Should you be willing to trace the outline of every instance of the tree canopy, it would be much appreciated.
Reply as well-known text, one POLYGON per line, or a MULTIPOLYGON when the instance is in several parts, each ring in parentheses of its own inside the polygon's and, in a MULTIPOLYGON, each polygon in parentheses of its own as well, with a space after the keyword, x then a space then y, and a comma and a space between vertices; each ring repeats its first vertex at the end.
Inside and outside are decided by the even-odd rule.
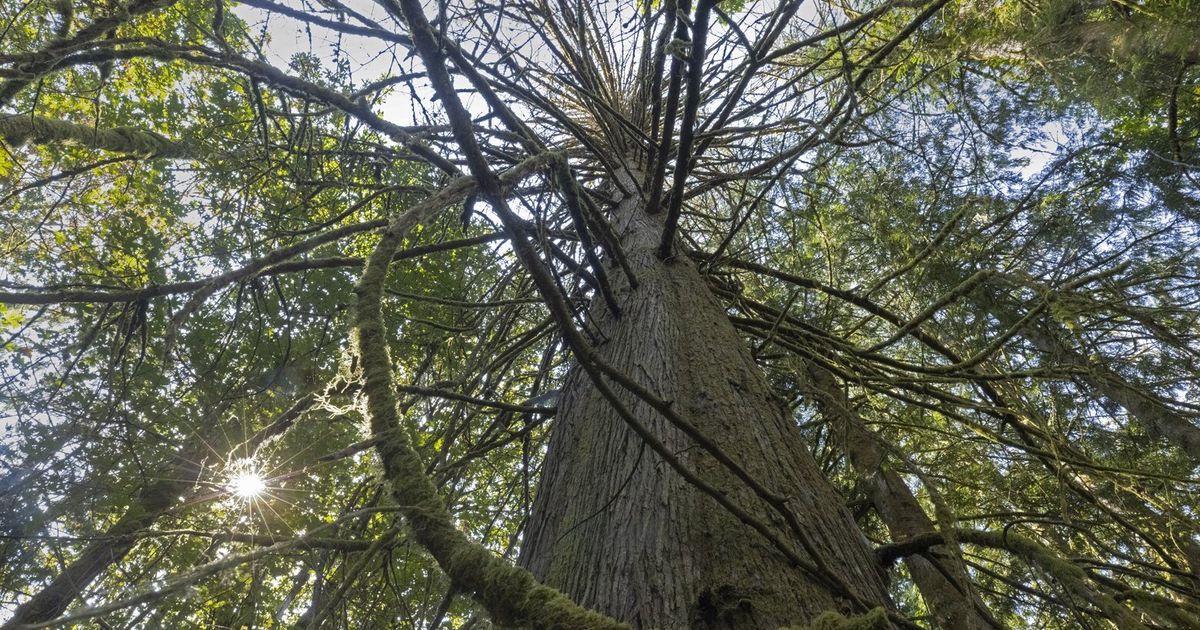
POLYGON ((640 437, 638 457, 701 488, 708 482, 655 436, 651 420, 668 422, 782 517, 760 520, 729 492, 704 490, 774 554, 839 585, 788 518, 786 504, 642 377, 606 364, 597 312, 619 320, 640 274, 618 206, 636 190, 656 224, 652 244, 660 260, 691 259, 876 556, 891 602, 795 621, 798 627, 839 627, 852 612, 862 627, 952 628, 961 614, 998 628, 1200 628, 1200 6, 1190 0, 607 1, 323 0, 3 0, 0 12, 0 625, 86 627, 622 627, 518 568, 561 397, 573 374, 644 402, 651 419, 605 395, 640 437))

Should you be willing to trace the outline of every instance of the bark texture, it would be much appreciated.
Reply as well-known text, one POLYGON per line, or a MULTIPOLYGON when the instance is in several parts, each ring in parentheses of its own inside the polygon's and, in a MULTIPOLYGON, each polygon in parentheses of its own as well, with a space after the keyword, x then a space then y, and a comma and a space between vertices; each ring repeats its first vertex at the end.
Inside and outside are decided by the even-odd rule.
MULTIPOLYGON (((805 623, 826 610, 849 610, 847 603, 820 580, 795 567, 765 540, 676 474, 631 431, 580 370, 573 371, 563 389, 543 477, 522 551, 522 563, 544 582, 562 590, 578 602, 639 628, 770 628, 805 623)), ((600 341, 596 351, 605 361, 671 403, 674 410, 708 436, 771 491, 790 497, 788 504, 822 563, 871 607, 888 604, 882 579, 867 545, 835 490, 820 474, 797 431, 692 262, 682 255, 663 262, 653 253, 663 230, 658 216, 646 215, 635 196, 620 202, 615 223, 639 286, 632 290, 619 271, 613 271, 614 290, 622 312, 619 319, 601 305, 594 306, 589 329, 600 341)), ((801 549, 780 518, 712 457, 635 396, 622 392, 623 401, 686 465, 801 549)))

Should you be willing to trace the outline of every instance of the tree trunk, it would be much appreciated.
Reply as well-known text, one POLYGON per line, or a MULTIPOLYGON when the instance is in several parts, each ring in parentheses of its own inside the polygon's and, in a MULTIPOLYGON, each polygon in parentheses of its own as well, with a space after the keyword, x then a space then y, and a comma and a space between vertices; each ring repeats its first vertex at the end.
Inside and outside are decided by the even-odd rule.
MULTIPOLYGON (((1192 418, 1185 416, 1166 404, 1164 400, 1147 387, 1128 380, 1110 367, 1107 359, 1103 356, 1091 355, 1069 343, 1070 336, 1063 326, 1048 317, 1027 322, 1017 333, 1043 353, 1055 364, 1077 368, 1082 371, 1077 380, 1097 397, 1119 406, 1152 437, 1166 439, 1192 458, 1200 462, 1200 429, 1192 418)), ((1021 308, 1015 305, 998 288, 985 286, 982 295, 968 295, 977 308, 992 315, 1007 329, 1019 323, 1024 315, 1021 308)))
MULTIPOLYGON (((832 373, 822 367, 809 364, 809 396, 817 400, 825 417, 829 419, 832 430, 856 473, 862 481, 872 505, 895 542, 903 541, 936 531, 934 524, 900 475, 886 465, 883 442, 864 425, 843 390, 839 388, 832 373)), ((975 592, 959 554, 953 549, 942 552, 935 549, 925 554, 907 555, 904 561, 922 597, 940 628, 948 630, 989 630, 1002 627, 990 614, 975 592)))
POLYGON ((149 527, 166 511, 177 504, 179 496, 193 484, 202 470, 196 462, 202 460, 204 453, 198 447, 183 452, 158 480, 147 485, 136 495, 122 517, 96 540, 88 544, 71 563, 43 588, 15 609, 13 615, 2 627, 7 628, 49 621, 64 613, 69 606, 91 583, 95 578, 124 557, 138 542, 140 533, 149 527))
MULTIPOLYGON (((824 610, 850 611, 847 601, 825 582, 789 562, 775 547, 669 468, 623 421, 578 368, 569 375, 561 396, 540 488, 524 541, 521 563, 547 584, 563 590, 576 601, 639 628, 772 628, 806 622, 824 610)), ((600 340, 596 351, 606 362, 664 399, 772 492, 789 497, 788 505, 821 563, 869 606, 888 605, 882 576, 865 541, 835 490, 820 474, 799 433, 707 287, 696 266, 682 254, 663 262, 654 254, 662 229, 661 216, 644 213, 640 198, 630 195, 617 206, 616 229, 639 285, 633 290, 619 270, 611 274, 621 313, 619 319, 597 302, 589 328, 600 340)), ((769 508, 709 454, 631 393, 620 391, 621 398, 682 463, 774 529, 798 549, 802 546, 769 508)))
POLYGON ((1102 358, 1090 357, 1069 346, 1052 332, 1053 323, 1034 322, 1020 331, 1022 336, 1047 355, 1056 363, 1086 370, 1079 378, 1096 394, 1123 408, 1130 416, 1138 421, 1151 437, 1167 439, 1194 459, 1200 461, 1200 430, 1189 420, 1167 406, 1153 394, 1144 388, 1136 386, 1107 366, 1102 358))
MULTIPOLYGON (((179 449, 162 468, 133 498, 120 519, 89 544, 47 584, 14 610, 13 616, 0 626, 0 630, 49 621, 64 613, 98 576, 123 559, 137 544, 145 531, 178 503, 180 496, 193 486, 203 471, 204 463, 212 452, 225 452, 229 429, 219 422, 232 403, 230 399, 214 405, 197 424, 199 428, 180 444, 179 449)), ((311 395, 306 396, 272 420, 267 431, 263 432, 258 439, 283 431, 317 399, 311 395)))

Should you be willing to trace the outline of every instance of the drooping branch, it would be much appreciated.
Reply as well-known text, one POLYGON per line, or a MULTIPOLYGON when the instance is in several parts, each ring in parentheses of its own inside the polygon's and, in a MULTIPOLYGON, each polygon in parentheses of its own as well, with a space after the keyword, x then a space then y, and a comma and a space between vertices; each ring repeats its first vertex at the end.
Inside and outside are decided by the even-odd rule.
MULTIPOLYGON (((1142 387, 1135 385, 1112 369, 1102 356, 1089 356, 1067 344, 1060 328, 1056 323, 1047 319, 1029 320, 1021 329, 1020 335, 1055 362, 1079 368, 1081 380, 1097 394, 1122 407, 1133 418, 1140 422, 1148 433, 1168 439, 1192 458, 1200 461, 1200 428, 1142 387)), ((1019 319, 1010 307, 997 300, 990 300, 988 306, 990 312, 1008 325, 1019 319)))
MULTIPOLYGON (((923 378, 909 380, 879 372, 882 366, 921 371, 923 366, 893 360, 882 355, 861 355, 845 342, 794 318, 786 317, 782 320, 798 328, 778 326, 782 337, 774 340, 777 345, 836 374, 843 379, 860 383, 908 405, 924 406, 920 399, 929 396, 946 404, 976 410, 1001 420, 1001 428, 1012 427, 1018 439, 1010 440, 963 415, 952 414, 957 420, 991 440, 1026 452, 1039 462, 1076 495, 1097 509, 1109 519, 1145 542, 1163 562, 1165 570, 1179 570, 1179 557, 1171 554, 1154 534, 1111 504, 1107 497, 1099 496, 1077 472, 1104 477, 1121 471, 1100 465, 1068 441, 1045 430, 1043 419, 1017 405, 1010 394, 983 369, 981 363, 962 357, 935 337, 916 328, 910 331, 919 341, 956 364, 973 366, 955 378, 966 378, 982 391, 991 404, 983 404, 944 392, 923 378), (830 359, 829 350, 853 360, 853 370, 848 371, 830 359), (910 395, 896 391, 896 387, 910 390, 910 395), (896 383, 895 387, 880 384, 896 383)), ((753 267, 761 272, 802 286, 811 287, 851 303, 900 327, 907 319, 853 292, 842 291, 812 280, 791 276, 760 265, 734 263, 739 267, 753 267)), ((742 328, 753 334, 772 327, 771 322, 744 321, 742 328)), ((779 313, 739 296, 742 302, 770 317, 778 317, 779 313)), ((1011 338, 1029 321, 1012 325, 998 338, 1011 338)), ((1090 276, 1081 276, 1062 284, 1067 286, 1085 281, 1090 276)), ((929 409, 948 414, 948 407, 929 405, 929 409)), ((1122 501, 1142 501, 1134 496, 1121 493, 1122 501)), ((1091 279, 1102 278, 1112 270, 1090 275, 1091 279)), ((950 375, 947 371, 939 369, 928 373, 950 375)), ((981 352, 975 357, 982 361, 981 352)))
MULTIPOLYGON (((217 405, 196 423, 197 428, 179 445, 177 451, 159 473, 138 492, 121 517, 90 543, 48 584, 19 606, 3 627, 7 629, 52 622, 70 606, 96 578, 114 564, 120 562, 145 536, 150 527, 171 509, 181 506, 179 500, 182 494, 199 480, 204 470, 204 463, 224 440, 229 427, 222 417, 232 404, 232 399, 217 405)), ((284 433, 306 412, 318 402, 319 396, 309 392, 276 416, 248 444, 256 444, 284 433)), ((328 392, 345 390, 346 384, 337 381, 327 388, 328 392)), ((303 545, 302 541, 291 541, 297 545, 303 545)))
MULTIPOLYGON (((357 257, 324 257, 295 260, 287 260, 310 250, 323 243, 332 242, 349 235, 379 228, 386 224, 386 220, 374 220, 353 225, 333 236, 323 234, 296 245, 275 250, 228 273, 204 279, 148 286, 140 289, 85 289, 46 287, 21 291, 0 292, 0 303, 18 305, 81 303, 93 303, 97 304, 138 302, 164 296, 191 293, 215 284, 223 286, 256 276, 270 276, 312 270, 362 267, 364 259, 357 257), (283 258, 284 262, 270 262, 283 258)), ((502 240, 507 237, 502 232, 397 250, 394 261, 410 259, 435 253, 485 244, 502 240)))

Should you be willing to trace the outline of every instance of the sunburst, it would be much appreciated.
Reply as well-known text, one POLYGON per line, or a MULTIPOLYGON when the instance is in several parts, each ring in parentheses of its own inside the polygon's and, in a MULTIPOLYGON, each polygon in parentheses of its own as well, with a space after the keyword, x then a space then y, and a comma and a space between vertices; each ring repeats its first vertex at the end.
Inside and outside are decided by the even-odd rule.
POLYGON ((244 502, 251 502, 263 496, 267 489, 266 479, 255 463, 251 460, 242 459, 232 463, 225 486, 232 496, 244 502))

